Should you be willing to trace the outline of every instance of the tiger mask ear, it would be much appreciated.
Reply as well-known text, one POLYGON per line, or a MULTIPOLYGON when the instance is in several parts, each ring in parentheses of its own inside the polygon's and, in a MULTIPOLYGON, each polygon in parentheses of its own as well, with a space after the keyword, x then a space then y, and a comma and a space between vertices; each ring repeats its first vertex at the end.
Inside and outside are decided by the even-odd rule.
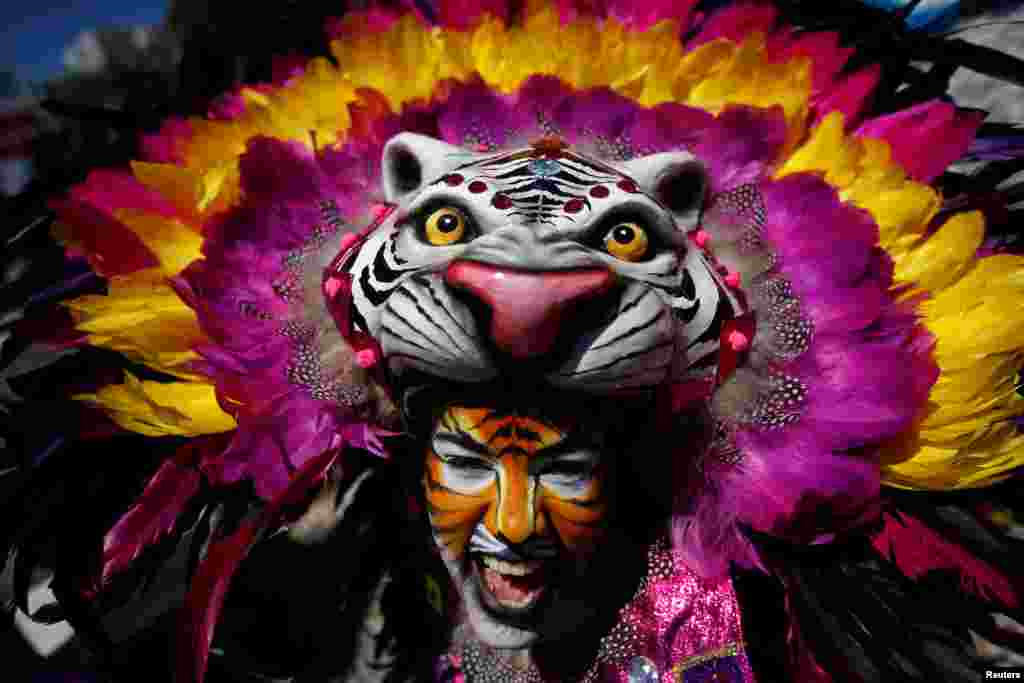
POLYGON ((671 212, 678 226, 684 231, 689 231, 697 226, 708 185, 706 168, 698 159, 688 152, 668 152, 650 155, 632 160, 622 166, 622 171, 636 182, 645 193, 654 198, 671 212))
POLYGON ((467 161, 472 155, 458 147, 430 137, 412 133, 401 133, 390 139, 385 146, 382 159, 382 181, 386 199, 390 203, 399 204, 416 194, 424 187, 467 161))

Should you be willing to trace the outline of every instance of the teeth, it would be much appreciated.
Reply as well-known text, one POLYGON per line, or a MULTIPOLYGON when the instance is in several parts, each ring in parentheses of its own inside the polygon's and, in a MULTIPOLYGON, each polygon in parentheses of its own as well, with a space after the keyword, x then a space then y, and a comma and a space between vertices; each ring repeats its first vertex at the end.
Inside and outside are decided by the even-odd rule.
POLYGON ((500 560, 491 556, 485 555, 482 559, 483 564, 490 569, 505 575, 524 576, 533 572, 540 568, 544 562, 536 560, 523 563, 513 563, 500 560))

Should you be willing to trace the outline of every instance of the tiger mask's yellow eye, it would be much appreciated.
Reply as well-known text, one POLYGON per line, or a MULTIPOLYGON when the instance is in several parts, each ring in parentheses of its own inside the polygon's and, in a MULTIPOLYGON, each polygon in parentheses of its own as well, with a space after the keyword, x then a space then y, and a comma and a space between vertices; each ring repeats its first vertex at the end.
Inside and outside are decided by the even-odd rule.
POLYGON ((606 235, 604 239, 605 250, 610 254, 621 260, 635 262, 645 258, 649 249, 649 240, 646 232, 640 225, 630 222, 625 222, 614 226, 606 235))
POLYGON ((445 207, 433 211, 427 218, 425 222, 425 237, 432 246, 445 246, 457 243, 463 239, 467 230, 467 217, 459 210, 452 207, 445 207))

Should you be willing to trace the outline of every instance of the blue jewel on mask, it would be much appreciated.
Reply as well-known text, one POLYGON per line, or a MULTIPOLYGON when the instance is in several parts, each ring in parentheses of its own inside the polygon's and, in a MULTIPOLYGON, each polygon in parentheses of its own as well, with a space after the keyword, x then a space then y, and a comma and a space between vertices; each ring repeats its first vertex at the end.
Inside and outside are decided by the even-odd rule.
POLYGON ((561 164, 557 161, 553 159, 545 159, 535 159, 529 162, 528 169, 531 174, 542 177, 547 177, 556 175, 561 172, 562 168, 561 164))

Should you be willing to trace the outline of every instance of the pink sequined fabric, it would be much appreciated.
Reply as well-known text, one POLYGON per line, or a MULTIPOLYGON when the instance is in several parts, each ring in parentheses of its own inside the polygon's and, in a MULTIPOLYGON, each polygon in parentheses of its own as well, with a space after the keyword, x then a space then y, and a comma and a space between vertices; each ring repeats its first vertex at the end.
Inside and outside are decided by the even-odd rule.
MULTIPOLYGON (((621 609, 618 623, 602 641, 597 659, 580 683, 754 683, 755 679, 745 652, 740 612, 732 582, 727 578, 714 582, 703 581, 685 567, 664 541, 659 541, 649 548, 647 574, 633 599, 621 609)), ((447 657, 447 674, 437 680, 474 682, 477 677, 460 671, 464 653, 458 652, 447 657)), ((523 681, 539 680, 535 672, 523 673, 523 681)))
POLYGON ((731 581, 727 578, 711 583, 700 580, 661 540, 649 549, 648 574, 635 597, 621 610, 619 622, 602 642, 598 661, 586 678, 587 682, 645 683, 656 681, 661 683, 717 681, 732 683, 754 683, 754 678, 744 650, 740 611, 731 581))

